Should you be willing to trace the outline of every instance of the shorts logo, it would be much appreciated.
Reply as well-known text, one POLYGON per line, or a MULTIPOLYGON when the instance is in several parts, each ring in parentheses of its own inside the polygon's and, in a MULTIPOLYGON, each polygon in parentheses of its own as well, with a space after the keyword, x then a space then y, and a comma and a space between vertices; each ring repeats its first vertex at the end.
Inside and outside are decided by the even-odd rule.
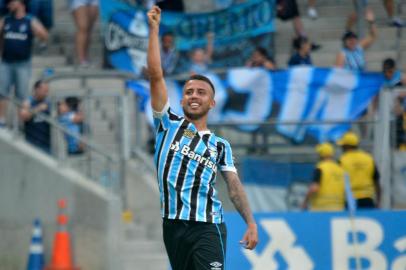
POLYGON ((195 136, 196 132, 193 132, 195 131, 189 129, 185 129, 184 132, 183 136, 184 136, 191 139, 195 136))
POLYGON ((222 263, 215 261, 217 262, 214 262, 210 263, 211 269, 212 270, 221 270, 222 263))

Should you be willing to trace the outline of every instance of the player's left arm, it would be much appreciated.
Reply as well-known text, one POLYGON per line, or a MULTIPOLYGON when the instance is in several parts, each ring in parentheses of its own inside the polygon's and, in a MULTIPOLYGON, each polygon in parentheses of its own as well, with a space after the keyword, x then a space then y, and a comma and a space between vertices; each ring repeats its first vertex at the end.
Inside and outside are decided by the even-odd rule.
POLYGON ((227 184, 228 192, 230 198, 237 211, 238 211, 246 223, 247 225, 247 229, 240 243, 245 244, 245 248, 250 249, 254 249, 258 242, 258 237, 257 226, 248 202, 246 194, 237 173, 233 171, 222 171, 223 178, 224 178, 227 184))

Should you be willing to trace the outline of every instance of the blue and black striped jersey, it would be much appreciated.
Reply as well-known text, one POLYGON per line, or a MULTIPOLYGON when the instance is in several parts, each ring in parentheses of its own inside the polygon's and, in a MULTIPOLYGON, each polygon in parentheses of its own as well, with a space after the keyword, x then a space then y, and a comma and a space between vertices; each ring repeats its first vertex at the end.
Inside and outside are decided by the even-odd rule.
POLYGON ((214 223, 223 223, 222 203, 217 197, 217 192, 215 188, 217 170, 226 171, 236 171, 233 161, 230 144, 224 139, 217 136, 209 131, 198 131, 194 124, 172 112, 167 104, 161 113, 154 112, 154 123, 156 130, 156 136, 155 161, 160 193, 162 218, 176 219, 214 223))

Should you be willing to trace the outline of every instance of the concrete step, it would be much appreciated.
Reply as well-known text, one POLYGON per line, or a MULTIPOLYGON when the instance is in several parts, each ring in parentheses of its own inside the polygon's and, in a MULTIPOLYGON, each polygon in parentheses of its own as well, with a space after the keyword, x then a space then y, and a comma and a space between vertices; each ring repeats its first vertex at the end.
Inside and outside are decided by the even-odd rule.
POLYGON ((136 240, 128 240, 121 244, 121 248, 122 248, 128 253, 122 253, 122 255, 126 255, 133 256, 136 254, 140 256, 150 256, 150 255, 158 257, 162 257, 166 258, 165 249, 165 248, 162 241, 160 240, 134 239, 136 240))
POLYGON ((32 63, 33 67, 37 67, 39 68, 44 67, 42 68, 49 67, 62 67, 66 65, 66 59, 64 56, 50 55, 34 55, 32 59, 32 63))

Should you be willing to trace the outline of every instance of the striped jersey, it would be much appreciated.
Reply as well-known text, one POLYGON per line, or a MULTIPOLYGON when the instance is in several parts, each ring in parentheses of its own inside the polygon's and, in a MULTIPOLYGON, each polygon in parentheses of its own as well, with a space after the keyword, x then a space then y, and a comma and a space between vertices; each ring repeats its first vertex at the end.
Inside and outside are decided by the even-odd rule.
POLYGON ((206 222, 219 224, 223 222, 223 215, 222 202, 218 199, 215 187, 217 170, 236 172, 233 160, 230 144, 225 140, 208 131, 199 132, 194 124, 172 112, 168 103, 161 113, 154 112, 154 123, 156 131, 156 145, 154 158, 157 170, 161 204, 161 213, 163 218, 206 222))
POLYGON ((349 50, 345 48, 342 51, 345 57, 345 61, 344 68, 351 70, 358 71, 362 71, 364 70, 366 66, 366 62, 364 53, 364 49, 360 46, 358 46, 353 50, 349 50))

